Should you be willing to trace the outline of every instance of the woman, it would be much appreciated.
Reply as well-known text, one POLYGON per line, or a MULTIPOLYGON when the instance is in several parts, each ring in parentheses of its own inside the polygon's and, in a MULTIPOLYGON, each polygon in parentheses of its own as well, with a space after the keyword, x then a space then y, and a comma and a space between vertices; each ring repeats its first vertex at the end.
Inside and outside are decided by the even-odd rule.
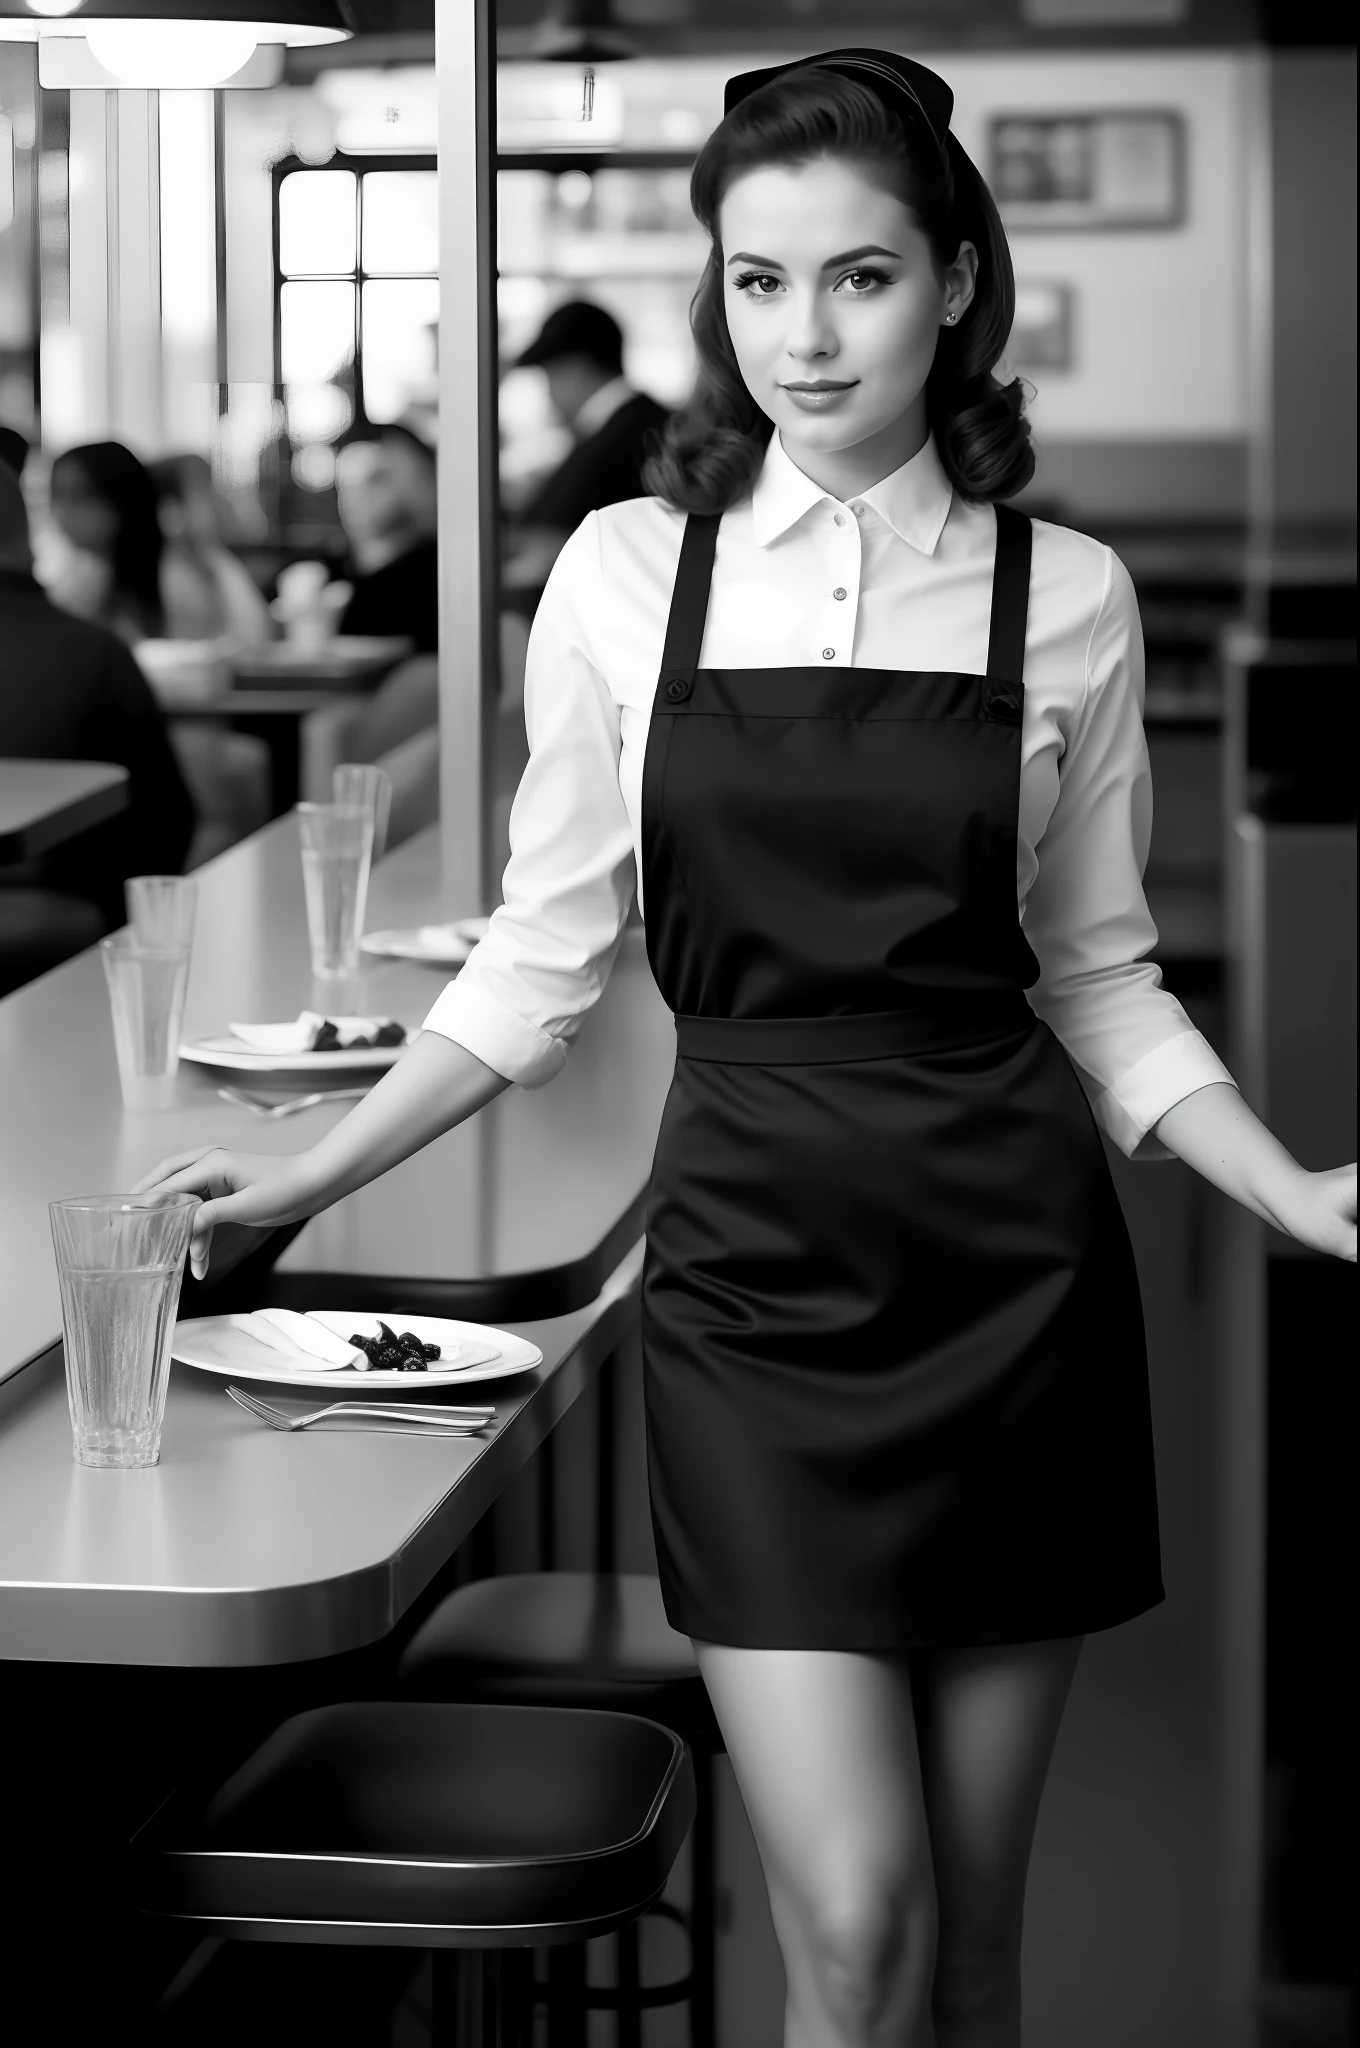
MULTIPOLYGON (((161 522, 157 485, 148 469, 122 443, 106 442, 75 447, 55 457, 50 476, 50 512, 66 546, 43 574, 48 595, 58 607, 111 628, 135 649, 147 638, 199 638, 210 623, 214 635, 224 630, 224 619, 206 619, 196 601, 202 590, 177 541, 167 542, 161 522)), ((200 818, 186 863, 194 868, 264 824, 269 816, 270 767, 267 745, 257 737, 231 731, 223 720, 179 717, 170 720, 170 737, 200 818)), ((264 631, 251 637, 267 638, 268 616, 259 598, 264 631)), ((249 582, 247 572, 237 564, 239 576, 249 582)))
POLYGON ((150 466, 149 475, 157 495, 160 523, 167 542, 162 562, 161 586, 170 637, 191 640, 228 637, 241 647, 258 647, 274 637, 267 601, 246 567, 223 542, 221 507, 209 463, 201 454, 187 452, 161 459, 150 466))
POLYGON ((532 752, 515 807, 504 907, 408 1055, 343 1124, 294 1162, 212 1152, 166 1160, 146 1182, 203 1194, 192 1259, 202 1273, 214 1222, 295 1219, 364 1183, 516 1081, 548 1080, 609 972, 637 872, 653 971, 677 1016, 678 1061, 660 1132, 648 1218, 643 1324, 653 1515, 668 1613, 693 1638, 760 1848, 788 1980, 788 2048, 1018 2048, 1022 1892, 1039 1796, 1082 1639, 1163 1599, 1138 1280, 1095 1120, 1129 1153, 1176 1155, 1305 1244, 1355 1258, 1355 1169, 1305 1173, 1261 1126, 1145 957, 1156 936, 1140 889, 1150 818, 1136 606, 1123 568, 1094 541, 993 508, 1032 472, 1018 390, 991 377, 1011 321, 1011 265, 991 196, 948 130, 950 90, 920 64, 849 50, 731 81, 726 118, 700 154, 692 189, 714 250, 693 309, 702 375, 655 472, 657 495, 590 516, 558 559, 533 630, 526 701, 532 752))
POLYGON ((164 540, 159 518, 156 489, 145 466, 124 445, 111 441, 70 448, 55 458, 50 475, 50 512, 66 546, 46 581, 49 597, 62 608, 110 627, 131 644, 167 632, 162 587, 164 540))

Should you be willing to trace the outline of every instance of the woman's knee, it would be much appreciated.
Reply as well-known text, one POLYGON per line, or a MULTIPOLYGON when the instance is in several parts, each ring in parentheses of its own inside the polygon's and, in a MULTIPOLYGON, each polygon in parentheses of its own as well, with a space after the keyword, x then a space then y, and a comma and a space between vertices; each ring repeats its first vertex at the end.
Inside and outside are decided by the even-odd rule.
POLYGON ((930 1984, 936 1948, 937 1918, 933 1890, 928 1883, 865 1884, 861 1878, 823 1884, 801 1911, 808 1959, 820 1998, 831 2018, 851 2031, 869 2036, 874 2025, 902 2004, 905 1984, 912 1979, 925 1986, 930 1984))

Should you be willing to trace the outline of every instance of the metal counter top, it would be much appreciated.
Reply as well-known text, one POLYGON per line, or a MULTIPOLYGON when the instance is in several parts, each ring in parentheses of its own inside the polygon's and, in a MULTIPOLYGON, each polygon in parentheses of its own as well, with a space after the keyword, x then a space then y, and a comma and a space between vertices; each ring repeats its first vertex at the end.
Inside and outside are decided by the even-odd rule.
POLYGON ((511 1326, 542 1348, 545 1363, 533 1374, 468 1390, 496 1405, 496 1421, 485 1437, 453 1441, 373 1433, 276 1433, 235 1407, 218 1376, 172 1365, 160 1465, 133 1471, 93 1470, 74 1463, 60 1348, 0 1388, 0 1658, 83 1664, 218 1667, 294 1663, 358 1648, 385 1635, 567 1410, 622 1335, 632 1309, 642 1257, 639 1243, 592 1305, 551 1321, 511 1326))
MULTIPOLYGON (((463 1126, 305 1227, 280 1262, 280 1279, 303 1272, 407 1276, 482 1285, 448 1312, 501 1321, 517 1313, 552 1313, 590 1298, 640 1230, 641 1201, 673 1060, 674 1031, 635 930, 627 936, 609 984, 560 1076, 540 1091, 511 1088, 463 1126), (520 1283, 576 1266, 576 1283, 544 1309, 520 1283)), ((0 1381, 50 1350, 60 1338, 60 1306, 45 1205, 57 1197, 127 1188, 165 1154, 212 1142, 254 1152, 291 1152, 310 1143, 349 1106, 323 1106, 275 1124, 219 1100, 215 1089, 227 1076, 182 1063, 172 1110, 132 1114, 121 1106, 107 997, 97 950, 91 950, 0 1003, 0 1381)), ((417 1027, 447 976, 421 965, 372 958, 355 982, 338 986, 311 981, 296 821, 288 815, 198 871, 199 905, 185 1028, 187 1036, 223 1029, 230 1020, 284 1019, 305 1008, 389 1014, 417 1027)), ((367 919, 369 930, 439 920, 437 837, 431 830, 398 849, 374 870, 367 919)), ((223 1231, 214 1239, 215 1272, 259 1241, 256 1233, 223 1231)))

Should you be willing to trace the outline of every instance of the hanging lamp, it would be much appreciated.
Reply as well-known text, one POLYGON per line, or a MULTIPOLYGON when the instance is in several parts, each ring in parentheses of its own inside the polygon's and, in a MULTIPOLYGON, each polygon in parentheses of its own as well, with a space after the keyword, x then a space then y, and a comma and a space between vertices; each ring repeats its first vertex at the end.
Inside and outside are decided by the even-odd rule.
POLYGON ((342 42, 354 33, 343 0, 282 0, 281 19, 270 18, 259 0, 0 0, 0 41, 30 41, 39 45, 40 82, 47 87, 130 86, 153 89, 269 84, 279 75, 282 49, 342 42))
POLYGON ((612 0, 551 0, 547 14, 530 39, 526 51, 528 58, 578 66, 582 75, 581 119, 589 123, 594 117, 596 64, 630 60, 638 55, 637 44, 614 24, 612 0))

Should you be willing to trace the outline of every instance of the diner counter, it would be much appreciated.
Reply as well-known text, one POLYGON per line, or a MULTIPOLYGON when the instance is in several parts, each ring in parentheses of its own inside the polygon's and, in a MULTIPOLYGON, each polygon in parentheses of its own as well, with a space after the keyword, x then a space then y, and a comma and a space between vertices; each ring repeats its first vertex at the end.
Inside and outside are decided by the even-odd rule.
MULTIPOLYGON (((571 1405, 623 1334, 641 1264, 640 1243, 626 1257, 595 1302, 563 1317, 511 1326, 543 1350, 543 1364, 530 1375, 476 1384, 439 1398, 494 1404, 496 1417, 485 1436, 452 1440, 373 1432, 280 1434, 252 1418, 227 1398, 224 1379, 177 1364, 171 1370, 160 1464, 147 1470, 95 1470, 74 1462, 60 1351, 0 1388, 0 1659, 107 1665, 230 1667, 294 1663, 360 1648, 385 1636, 571 1405)), ((260 1389, 261 1397, 290 1403, 291 1390, 260 1389)))
MULTIPOLYGON (((450 1284, 449 1314, 496 1321, 584 1306, 641 1232, 642 1201, 674 1052, 674 1029, 634 929, 626 940, 610 982, 561 1075, 543 1090, 509 1089, 470 1121, 306 1227, 287 1252, 278 1277, 335 1273, 335 1307, 347 1307, 345 1280, 359 1274, 450 1284)), ((121 1106, 107 996, 95 948, 0 1002, 0 1381, 51 1350, 60 1338, 60 1304, 45 1205, 54 1198, 128 1188, 163 1155, 215 1142, 240 1150, 287 1153, 311 1144, 349 1105, 323 1106, 274 1123, 218 1099, 217 1087, 234 1077, 182 1062, 172 1110, 132 1114, 121 1106)), ((337 986, 311 980, 296 821, 289 814, 198 871, 199 904, 185 1024, 186 1037, 222 1030, 230 1020, 282 1020, 305 1008, 388 1013, 417 1027, 447 977, 424 965, 373 958, 354 982, 337 986)), ((439 920, 437 833, 431 829, 388 856, 373 872, 367 921, 370 930, 439 920)), ((261 1233, 218 1231, 212 1258, 217 1276, 261 1241, 261 1233)))

